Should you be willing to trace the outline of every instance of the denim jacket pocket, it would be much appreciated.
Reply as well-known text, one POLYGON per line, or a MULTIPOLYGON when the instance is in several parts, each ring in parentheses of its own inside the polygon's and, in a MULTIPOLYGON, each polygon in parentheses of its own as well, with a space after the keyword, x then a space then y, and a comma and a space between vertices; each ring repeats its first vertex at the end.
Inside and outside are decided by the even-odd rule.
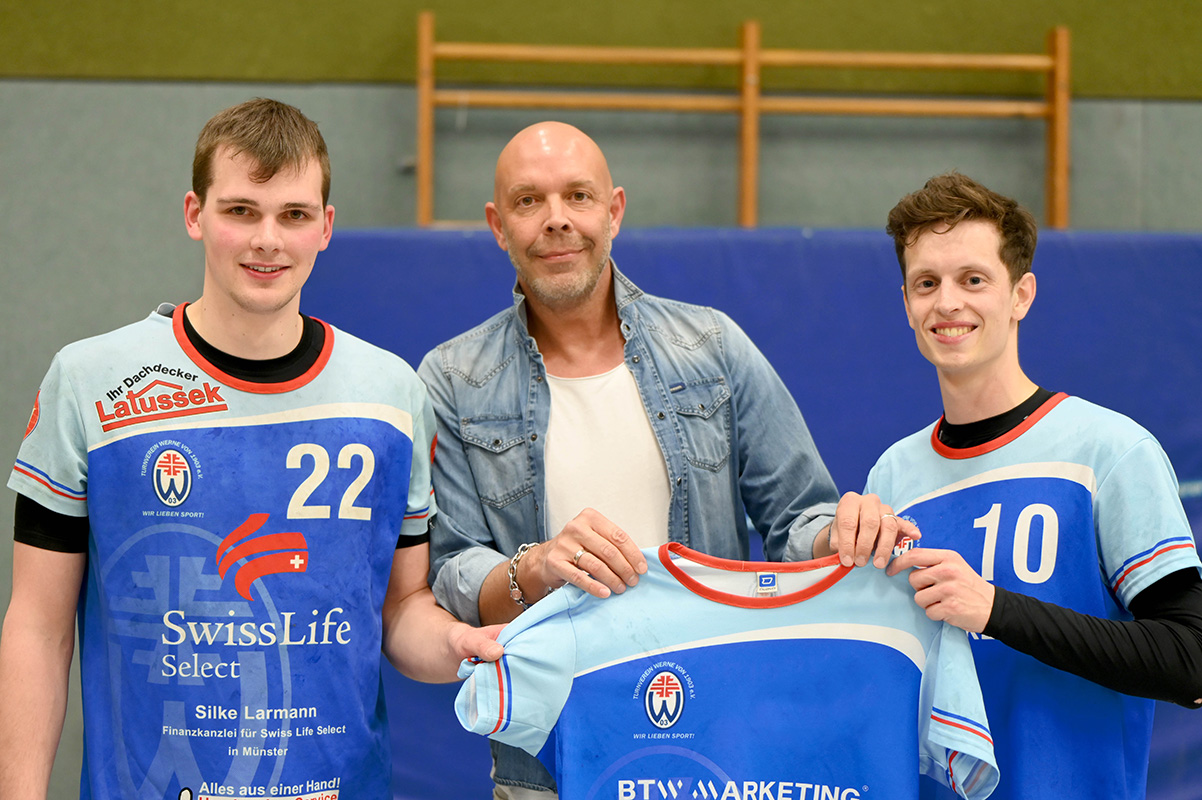
POLYGON ((533 479, 528 459, 524 421, 521 417, 498 417, 485 415, 461 420, 460 431, 477 492, 482 502, 495 508, 502 508, 533 490, 533 479))
POLYGON ((686 458, 692 465, 712 471, 717 471, 723 468, 730 454, 730 391, 723 377, 695 380, 686 384, 673 386, 669 395, 686 440, 686 458))

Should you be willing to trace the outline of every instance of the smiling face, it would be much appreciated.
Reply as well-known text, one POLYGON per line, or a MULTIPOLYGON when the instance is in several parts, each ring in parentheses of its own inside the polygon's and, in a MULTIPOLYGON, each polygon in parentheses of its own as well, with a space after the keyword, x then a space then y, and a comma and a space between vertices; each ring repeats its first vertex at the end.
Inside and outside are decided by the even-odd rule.
POLYGON ((595 143, 576 128, 560 123, 542 123, 523 130, 506 146, 498 160, 493 202, 486 204, 486 218, 499 246, 507 251, 517 273, 518 282, 528 297, 554 311, 577 307, 593 295, 609 261, 611 240, 618 232, 626 203, 623 189, 614 187, 603 155, 595 143))
POLYGON ((245 155, 231 156, 228 148, 220 148, 213 158, 213 179, 203 202, 193 191, 185 197, 185 222, 190 238, 203 242, 205 253, 205 276, 202 300, 206 308, 228 319, 242 314, 294 316, 299 313, 300 291, 311 271, 318 252, 325 249, 331 237, 334 207, 323 203, 321 167, 317 159, 309 159, 301 169, 283 169, 263 183, 251 179, 257 165, 245 155))
POLYGON ((1022 379, 1017 350, 1018 322, 1025 317, 1035 296, 1035 277, 1029 271, 1011 285, 1009 273, 999 254, 1000 234, 995 223, 979 220, 962 221, 951 228, 941 224, 920 234, 905 250, 905 283, 903 287, 907 316, 921 352, 937 369, 941 383, 969 381, 1006 385, 1022 379))

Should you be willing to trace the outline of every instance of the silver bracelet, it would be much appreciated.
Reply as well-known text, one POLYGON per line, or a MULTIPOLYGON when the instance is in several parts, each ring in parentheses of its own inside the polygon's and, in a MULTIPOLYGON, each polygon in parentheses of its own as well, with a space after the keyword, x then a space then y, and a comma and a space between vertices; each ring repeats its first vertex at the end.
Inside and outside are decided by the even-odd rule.
POLYGON ((522 591, 517 581, 517 573, 518 563, 527 552, 537 545, 532 543, 523 543, 519 547, 515 554, 510 560, 508 568, 509 588, 509 595, 512 600, 524 609, 529 609, 533 604, 526 601, 522 591))

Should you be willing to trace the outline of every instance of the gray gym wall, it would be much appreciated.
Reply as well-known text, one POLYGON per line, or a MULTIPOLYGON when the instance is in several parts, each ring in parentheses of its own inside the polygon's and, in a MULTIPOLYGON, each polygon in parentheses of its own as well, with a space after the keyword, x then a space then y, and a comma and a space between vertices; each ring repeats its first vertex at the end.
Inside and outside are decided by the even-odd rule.
MULTIPOLYGON (((262 52, 229 66, 229 58, 198 59, 195 49, 148 46, 148 32, 196 24, 202 45, 231 34, 187 17, 187 3, 123 3, 107 17, 110 28, 152 18, 148 26, 131 28, 126 45, 100 55, 94 35, 67 24, 93 22, 113 5, 92 1, 68 6, 0 0, 0 97, 0 369, 0 456, 12 462, 39 382, 55 351, 70 341, 111 329, 148 314, 158 302, 195 299, 201 287, 202 253, 183 231, 182 212, 196 132, 214 112, 251 96, 270 96, 295 104, 320 123, 330 147, 338 228, 412 226, 414 219, 415 92, 412 87, 412 22, 420 3, 345 3, 362 12, 332 38, 346 50, 363 34, 362 53, 372 53, 382 28, 397 27, 403 34, 385 46, 404 53, 404 69, 383 58, 361 58, 344 74, 329 66, 294 70, 288 83, 262 52), (64 35, 46 36, 50 25, 66 25, 64 35), (387 24, 378 26, 364 9, 378 11, 387 24), (146 57, 130 55, 137 43, 146 57)), ((1197 41, 1202 12, 1189 2, 1107 4, 1113 19, 1101 25, 1094 3, 981 2, 970 10, 951 0, 912 3, 909 24, 929 27, 924 36, 889 35, 892 25, 865 26, 897 8, 886 2, 807 3, 750 2, 732 10, 715 3, 613 2, 605 13, 593 9, 583 26, 543 0, 488 12, 501 21, 486 26, 466 0, 438 4, 440 34, 446 38, 730 46, 739 20, 756 15, 765 21, 765 46, 785 47, 1040 51, 1047 26, 1064 21, 1074 29, 1071 219, 1076 228, 1151 231, 1202 231, 1199 76, 1178 42, 1197 41), (789 27, 768 24, 777 14, 806 14, 816 21, 810 38, 788 40, 789 27), (704 19, 708 7, 723 17, 723 32, 697 32, 671 12, 704 19), (1006 24, 984 33, 981 16, 1007 10, 1006 24), (1174 37, 1166 46, 1142 46, 1152 28, 1174 37), (653 35, 645 32, 658 13, 672 19, 653 35), (1176 69, 1157 68, 1157 58, 1178 59, 1176 69), (1021 26, 1012 19, 1018 6, 1030 11, 1021 26), (552 28, 534 24, 543 11, 552 28)), ((1043 128, 1036 122, 770 117, 762 121, 761 225, 879 228, 893 202, 934 173, 957 168, 1024 202, 1043 217, 1043 128)), ((554 115, 584 127, 599 141, 629 199, 625 226, 731 226, 735 221, 737 125, 734 119, 704 115, 593 112, 554 115)), ((439 111, 436 142, 437 217, 478 220, 491 191, 491 170, 497 153, 512 133, 546 114, 472 110, 439 111)), ((50 796, 74 796, 78 779, 81 728, 76 680, 50 796)), ((0 546, 0 608, 8 608, 11 551, 0 546)), ((268 48, 295 58, 300 45, 275 32, 268 48)), ((0 498, 0 532, 12 530, 12 493, 0 498)), ((274 5, 247 21, 246 31, 273 20, 280 7, 274 5)), ((121 35, 98 38, 112 48, 121 35)), ((497 270, 510 269, 498 251, 497 270)))

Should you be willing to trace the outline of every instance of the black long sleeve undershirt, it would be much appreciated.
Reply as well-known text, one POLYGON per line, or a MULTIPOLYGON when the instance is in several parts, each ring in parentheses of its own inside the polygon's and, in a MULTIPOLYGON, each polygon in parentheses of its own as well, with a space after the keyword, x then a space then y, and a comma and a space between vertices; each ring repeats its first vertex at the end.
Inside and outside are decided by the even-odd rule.
POLYGON ((1130 602, 1134 621, 1100 619, 997 587, 992 612, 984 633, 1047 664, 1125 694, 1167 701, 1190 708, 1199 708, 1202 697, 1202 581, 1196 569, 1189 568, 1171 574, 1150 585, 1130 602))

